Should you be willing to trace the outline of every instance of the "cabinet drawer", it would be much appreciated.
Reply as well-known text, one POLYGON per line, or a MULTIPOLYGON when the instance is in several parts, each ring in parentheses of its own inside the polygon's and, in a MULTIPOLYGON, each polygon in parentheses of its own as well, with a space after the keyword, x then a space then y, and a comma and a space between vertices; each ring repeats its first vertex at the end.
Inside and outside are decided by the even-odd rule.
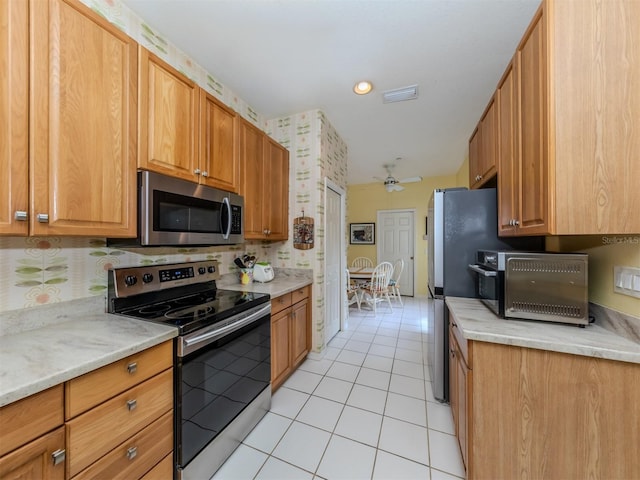
POLYGON ((169 480, 173 478, 173 454, 169 454, 141 478, 141 480, 169 480))
POLYGON ((0 409, 0 455, 7 453, 24 444, 63 424, 63 388, 62 384, 5 406, 0 409))
POLYGON ((278 297, 271 300, 271 307, 272 309, 271 314, 273 315, 281 311, 286 308, 290 307, 292 303, 292 297, 290 292, 286 294, 278 297))
MULTIPOLYGON (((173 448, 173 412, 169 411, 157 420, 132 437, 128 439, 73 478, 78 480, 101 478, 114 480, 139 478, 151 469, 165 457, 169 455, 173 448)), ((169 479, 172 477, 172 470, 169 474, 163 478, 169 479)))
POLYGON ((292 292, 291 293, 292 298, 291 303, 294 304, 307 298, 310 296, 310 286, 307 286, 300 288, 292 292))
POLYGON ((109 451, 162 415, 173 408, 173 371, 170 369, 162 373, 67 422, 67 444, 68 472, 69 476, 74 476, 109 451))
POLYGON ((172 366, 173 358, 172 342, 168 341, 161 344, 71 380, 65 384, 65 418, 68 420, 111 398, 172 366))

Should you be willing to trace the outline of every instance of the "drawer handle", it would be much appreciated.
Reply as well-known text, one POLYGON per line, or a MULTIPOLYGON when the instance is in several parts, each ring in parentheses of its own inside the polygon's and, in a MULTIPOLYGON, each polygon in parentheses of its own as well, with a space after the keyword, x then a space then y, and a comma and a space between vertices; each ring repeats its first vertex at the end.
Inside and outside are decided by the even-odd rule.
POLYGON ((56 466, 64 462, 66 458, 66 450, 64 449, 60 449, 55 451, 51 454, 53 462, 53 465, 56 466))
POLYGON ((127 450, 127 451, 126 455, 129 460, 133 460, 137 455, 137 447, 129 447, 127 450))
POLYGON ((127 365, 127 370, 129 374, 133 374, 136 373, 137 369, 137 362, 133 362, 127 365))
POLYGON ((133 399, 134 400, 129 400, 126 402, 127 408, 130 411, 132 411, 136 409, 137 407, 137 400, 133 399))

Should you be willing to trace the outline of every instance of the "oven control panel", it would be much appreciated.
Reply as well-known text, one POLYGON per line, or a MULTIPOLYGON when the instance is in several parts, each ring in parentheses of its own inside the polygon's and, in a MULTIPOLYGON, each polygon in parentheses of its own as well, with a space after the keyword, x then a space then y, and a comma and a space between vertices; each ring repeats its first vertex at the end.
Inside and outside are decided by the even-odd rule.
POLYGON ((116 297, 120 298, 157 291, 178 286, 204 282, 219 279, 220 275, 217 261, 213 260, 164 265, 151 265, 117 268, 109 271, 109 288, 116 297))

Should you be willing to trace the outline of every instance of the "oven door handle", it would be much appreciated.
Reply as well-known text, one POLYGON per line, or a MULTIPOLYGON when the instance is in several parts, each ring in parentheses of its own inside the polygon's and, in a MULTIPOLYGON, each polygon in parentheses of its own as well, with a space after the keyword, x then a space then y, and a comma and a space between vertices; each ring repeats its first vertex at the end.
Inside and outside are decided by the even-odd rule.
POLYGON ((497 272, 495 271, 487 270, 480 267, 476 265, 470 264, 468 266, 469 269, 486 277, 493 277, 497 276, 497 272))
POLYGON ((232 218, 232 213, 230 204, 229 199, 228 197, 224 197, 223 200, 223 206, 224 204, 227 211, 227 223, 225 232, 223 232, 222 236, 225 240, 229 239, 229 237, 231 232, 232 218))
POLYGON ((232 323, 220 328, 216 328, 194 336, 182 338, 178 350, 178 356, 181 357, 186 355, 197 349, 229 334, 245 326, 254 322, 260 318, 270 314, 271 308, 271 304, 267 302, 267 305, 232 323))

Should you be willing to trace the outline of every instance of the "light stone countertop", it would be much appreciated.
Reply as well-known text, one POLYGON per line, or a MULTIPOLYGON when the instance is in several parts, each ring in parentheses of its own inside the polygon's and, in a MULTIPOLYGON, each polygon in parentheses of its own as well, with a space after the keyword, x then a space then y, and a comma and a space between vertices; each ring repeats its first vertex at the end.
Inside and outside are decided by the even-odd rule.
POLYGON ((596 318, 596 322, 583 328, 572 325, 565 325, 540 321, 516 320, 511 319, 507 320, 499 318, 477 299, 448 297, 446 303, 464 337, 469 340, 489 342, 594 357, 640 364, 640 320, 599 306, 592 306, 591 312, 596 318))
POLYGON ((309 269, 292 269, 274 268, 274 280, 266 283, 254 282, 247 285, 240 284, 238 274, 236 273, 230 273, 222 276, 216 283, 218 288, 245 292, 269 293, 272 299, 313 283, 313 270, 309 269))
POLYGON ((16 401, 171 339, 177 335, 177 328, 105 313, 105 297, 93 297, 84 299, 13 311, 0 313, 1 336, 0 341, 0 407, 16 401))

